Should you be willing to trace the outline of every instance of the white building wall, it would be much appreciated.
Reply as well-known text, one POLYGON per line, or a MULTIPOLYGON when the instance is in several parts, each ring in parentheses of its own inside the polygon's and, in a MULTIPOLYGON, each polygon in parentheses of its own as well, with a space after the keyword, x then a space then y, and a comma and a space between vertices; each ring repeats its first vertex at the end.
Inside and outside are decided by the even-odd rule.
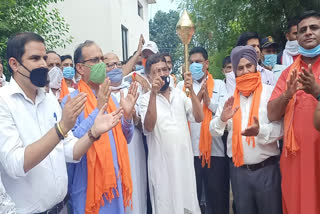
POLYGON ((149 40, 148 7, 147 0, 139 0, 139 1, 143 7, 143 19, 138 14, 138 0, 65 0, 54 5, 60 12, 70 26, 70 35, 74 37, 72 44, 67 45, 66 49, 59 48, 55 50, 61 55, 68 54, 73 55, 75 49, 78 45, 86 40, 93 40, 100 46, 104 54, 108 52, 113 52, 119 56, 120 60, 122 60, 122 48, 121 25, 122 25, 128 29, 128 56, 132 55, 137 48, 141 32, 146 40, 149 40))

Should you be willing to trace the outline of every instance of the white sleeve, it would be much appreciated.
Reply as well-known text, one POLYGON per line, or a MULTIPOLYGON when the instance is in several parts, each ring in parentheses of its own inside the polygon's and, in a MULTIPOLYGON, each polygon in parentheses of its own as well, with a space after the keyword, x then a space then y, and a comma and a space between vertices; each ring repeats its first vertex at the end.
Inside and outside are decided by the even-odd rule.
POLYGON ((141 118, 142 128, 143 126, 143 131, 145 135, 149 135, 151 133, 146 130, 145 130, 144 126, 144 122, 145 118, 148 108, 150 96, 150 92, 145 94, 139 99, 139 111, 141 118))
POLYGON ((24 158, 25 148, 19 136, 19 132, 13 119, 10 111, 5 101, 1 97, 0 100, 0 157, 0 162, 3 169, 9 176, 15 179, 21 177, 26 176, 24 169, 24 158))
POLYGON ((226 122, 221 121, 221 119, 220 119, 223 108, 225 101, 225 99, 220 102, 216 113, 211 121, 210 120, 209 130, 212 136, 214 136, 219 137, 223 135, 227 124, 228 124, 228 127, 231 127, 232 123, 232 121, 231 119, 226 122))
POLYGON ((267 144, 272 143, 278 140, 282 137, 283 137, 283 122, 281 121, 275 121, 265 124, 260 124, 260 128, 259 133, 256 137, 257 143, 263 144, 267 144))
POLYGON ((77 163, 80 162, 81 158, 78 160, 74 160, 73 154, 74 148, 74 147, 76 143, 79 139, 75 137, 74 136, 71 130, 68 132, 68 136, 63 140, 62 141, 64 148, 64 153, 66 161, 67 162, 73 163, 77 163))
POLYGON ((211 100, 210 101, 210 105, 207 107, 215 114, 219 105, 219 103, 225 99, 227 95, 227 93, 226 86, 224 82, 220 80, 215 80, 215 84, 211 100))

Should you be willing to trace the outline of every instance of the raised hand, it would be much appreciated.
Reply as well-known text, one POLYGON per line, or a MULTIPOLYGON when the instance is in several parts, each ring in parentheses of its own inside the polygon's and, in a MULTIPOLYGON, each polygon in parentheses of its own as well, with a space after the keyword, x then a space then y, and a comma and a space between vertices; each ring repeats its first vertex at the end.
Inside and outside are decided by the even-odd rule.
POLYGON ((226 101, 224 105, 223 110, 220 117, 221 121, 226 122, 233 117, 236 112, 238 111, 239 107, 240 106, 238 106, 233 109, 232 110, 234 102, 234 98, 233 96, 231 97, 226 101))
POLYGON ((248 127, 243 131, 240 133, 244 136, 257 136, 259 133, 260 125, 259 127, 259 122, 256 116, 254 116, 253 119, 254 119, 254 123, 250 126, 248 127))
POLYGON ((184 81, 185 87, 187 90, 188 88, 190 92, 193 91, 193 83, 192 76, 191 72, 185 72, 184 75, 184 81))
POLYGON ((207 80, 205 80, 202 86, 203 90, 203 99, 204 103, 207 107, 209 106, 211 101, 208 93, 207 86, 207 80))
POLYGON ((290 100, 299 89, 298 75, 297 72, 296 67, 290 75, 290 79, 286 81, 287 85, 287 89, 284 93, 285 98, 289 100, 290 100))
POLYGON ((100 111, 105 104, 108 102, 111 92, 110 86, 110 82, 109 78, 106 78, 104 82, 99 86, 99 91, 97 95, 97 107, 100 111))
POLYGON ((308 67, 308 71, 303 67, 302 66, 302 71, 299 76, 298 81, 300 84, 301 82, 301 86, 298 87, 299 90, 302 90, 309 94, 313 95, 316 99, 320 92, 320 86, 316 81, 313 73, 311 64, 309 64, 308 67))
POLYGON ((62 115, 61 119, 59 123, 62 130, 64 134, 66 134, 74 127, 76 120, 79 115, 83 110, 85 108, 85 104, 87 100, 86 96, 88 95, 84 93, 79 93, 77 96, 71 99, 70 96, 71 95, 68 95, 66 103, 62 111, 62 115))
POLYGON ((144 92, 146 92, 150 90, 151 88, 149 82, 144 78, 140 75, 136 73, 135 80, 141 85, 144 92))
POLYGON ((96 138, 98 137, 102 134, 110 130, 118 124, 123 114, 123 110, 121 107, 114 111, 110 113, 106 114, 105 113, 107 110, 107 103, 105 103, 103 107, 100 110, 94 122, 94 124, 91 129, 93 130, 92 133, 93 133, 97 136, 92 136, 96 138))
POLYGON ((164 81, 160 78, 162 77, 158 76, 153 80, 151 92, 155 95, 157 95, 160 90, 164 84, 164 81))
POLYGON ((126 95, 125 99, 122 91, 120 91, 120 105, 123 109, 124 113, 124 118, 128 120, 131 120, 132 118, 133 110, 136 102, 139 96, 139 93, 137 93, 137 89, 138 87, 136 82, 133 82, 130 87, 127 96, 126 95))
POLYGON ((137 51, 139 54, 140 55, 142 51, 142 46, 144 45, 145 41, 143 36, 141 33, 140 37, 137 51))

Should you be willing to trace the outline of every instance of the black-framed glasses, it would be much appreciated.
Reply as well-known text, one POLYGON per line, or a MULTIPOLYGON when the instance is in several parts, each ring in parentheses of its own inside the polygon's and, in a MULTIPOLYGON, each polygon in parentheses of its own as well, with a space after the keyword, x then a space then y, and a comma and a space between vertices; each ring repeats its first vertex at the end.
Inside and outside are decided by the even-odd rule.
POLYGON ((118 61, 120 62, 106 63, 106 66, 109 68, 115 68, 113 67, 117 66, 117 68, 121 68, 122 66, 122 62, 118 61))
POLYGON ((99 62, 104 60, 104 58, 102 55, 101 57, 97 57, 82 61, 81 63, 91 62, 91 63, 95 64, 99 63, 99 62))

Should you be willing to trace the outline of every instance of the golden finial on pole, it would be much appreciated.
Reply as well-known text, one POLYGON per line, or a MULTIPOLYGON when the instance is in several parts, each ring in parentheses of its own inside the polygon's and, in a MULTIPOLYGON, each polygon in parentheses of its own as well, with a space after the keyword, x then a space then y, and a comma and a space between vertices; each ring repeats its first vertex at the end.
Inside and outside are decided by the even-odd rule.
MULTIPOLYGON (((184 52, 185 68, 185 72, 190 72, 189 69, 189 61, 188 46, 195 31, 195 27, 186 10, 184 10, 176 26, 176 31, 180 39, 184 45, 184 52)), ((186 93, 188 97, 189 95, 189 89, 186 88, 186 93)))

